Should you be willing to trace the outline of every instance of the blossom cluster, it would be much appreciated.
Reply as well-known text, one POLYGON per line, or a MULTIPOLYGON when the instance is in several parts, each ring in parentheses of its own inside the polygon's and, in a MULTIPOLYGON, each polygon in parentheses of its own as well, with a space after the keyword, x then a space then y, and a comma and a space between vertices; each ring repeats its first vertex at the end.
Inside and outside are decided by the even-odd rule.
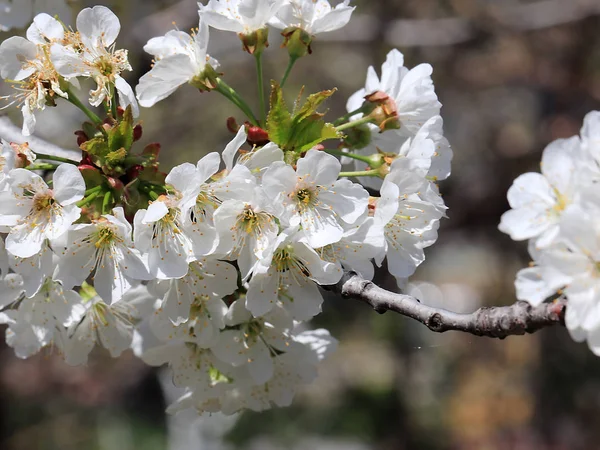
POLYGON ((516 240, 528 240, 528 249, 533 261, 530 267, 518 271, 515 283, 518 299, 537 305, 548 299, 565 298, 569 301, 565 319, 566 325, 572 337, 577 341, 586 341, 595 354, 600 355, 600 197, 598 191, 600 180, 600 111, 592 111, 586 115, 580 135, 554 141, 545 148, 541 162, 541 173, 525 173, 516 178, 508 193, 508 200, 512 209, 503 214, 499 228, 516 240))
POLYGON ((58 20, 46 14, 36 15, 24 38, 13 36, 0 45, 0 75, 15 85, 24 120, 23 134, 33 133, 36 111, 63 99, 80 108, 90 120, 76 134, 83 156, 81 162, 63 160, 3 140, 0 160, 0 250, 0 322, 7 325, 6 341, 23 359, 52 345, 70 365, 85 364, 94 346, 105 347, 114 358, 130 348, 149 365, 170 365, 175 385, 186 389, 186 394, 169 408, 174 411, 185 408, 230 414, 244 408, 256 410, 289 405, 297 388, 314 380, 318 365, 337 345, 326 329, 306 331, 304 323, 320 313, 323 301, 319 286, 336 285, 345 271, 353 271, 370 280, 386 258, 388 271, 402 284, 425 259, 424 249, 436 242, 439 223, 446 209, 435 181, 448 177, 452 152, 442 133, 442 119, 428 64, 406 69, 401 53, 393 49, 382 67, 381 79, 371 67, 364 87, 349 99, 348 114, 328 124, 316 110, 334 91, 315 93, 290 113, 283 102, 282 87, 273 82, 269 114, 258 119, 239 95, 217 73, 218 62, 207 54, 209 26, 238 33, 244 50, 259 59, 268 44, 268 25, 282 29, 291 67, 298 58, 311 54, 314 35, 345 26, 354 8, 346 1, 333 8, 326 0, 296 0, 212 1, 200 6, 199 27, 190 34, 175 29, 149 41, 143 49, 155 57, 152 69, 140 79, 135 92, 121 75, 130 69, 126 51, 114 47, 120 28, 119 19, 106 7, 85 8, 77 17, 76 30, 66 29, 58 20), (148 108, 186 84, 202 91, 219 91, 248 116, 245 125, 227 122, 234 136, 222 153, 212 152, 193 163, 177 165, 167 174, 160 171, 157 143, 133 152, 143 130, 135 121, 140 106, 148 108), (94 80, 87 105, 76 96, 80 78, 94 80), (338 157, 356 162, 356 171, 344 173, 338 157), (87 106, 105 108, 104 120, 87 106))

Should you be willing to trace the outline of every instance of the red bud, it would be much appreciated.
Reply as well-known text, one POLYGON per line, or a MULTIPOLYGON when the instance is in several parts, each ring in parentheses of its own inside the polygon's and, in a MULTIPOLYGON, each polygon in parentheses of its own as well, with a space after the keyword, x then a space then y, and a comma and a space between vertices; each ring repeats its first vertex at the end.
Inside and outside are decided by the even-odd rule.
POLYGON ((141 124, 137 124, 133 129, 133 138, 134 142, 139 140, 142 136, 142 132, 143 132, 141 124))
POLYGON ((232 133, 237 133, 239 129, 239 125, 237 123, 236 119, 233 117, 229 117, 227 120, 227 129, 232 133))
POLYGON ((247 136, 248 134, 247 140, 249 144, 254 145, 260 146, 265 145, 269 142, 269 137, 267 131, 259 127, 255 126, 248 126, 247 131, 247 136))
POLYGON ((83 130, 78 130, 74 133, 77 137, 77 145, 80 146, 84 143, 88 141, 89 139, 83 130))

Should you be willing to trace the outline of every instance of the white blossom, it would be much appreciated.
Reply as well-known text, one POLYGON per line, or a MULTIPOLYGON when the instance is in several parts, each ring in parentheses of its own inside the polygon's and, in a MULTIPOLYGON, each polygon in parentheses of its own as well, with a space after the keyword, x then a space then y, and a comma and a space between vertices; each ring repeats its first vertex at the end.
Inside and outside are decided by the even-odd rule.
POLYGON ((121 76, 122 71, 132 71, 129 63, 126 50, 115 50, 115 43, 121 27, 118 17, 109 9, 103 6, 95 6, 91 8, 85 8, 78 15, 76 21, 78 39, 73 42, 66 42, 66 45, 54 44, 51 48, 51 58, 59 74, 68 80, 80 77, 92 78, 97 85, 96 89, 90 91, 89 103, 93 106, 99 106, 104 100, 110 104, 114 101, 111 85, 115 88, 119 95, 119 104, 124 108, 131 105, 133 114, 136 118, 139 114, 137 102, 132 88, 121 76))
POLYGON ((362 223, 351 226, 344 233, 340 241, 315 250, 323 260, 334 263, 341 269, 345 269, 353 271, 357 273, 362 277, 369 280, 373 278, 374 274, 374 268, 371 260, 377 257, 384 249, 384 238, 383 227, 374 218, 368 217, 362 223))
POLYGON ((10 171, 15 167, 15 161, 16 155, 13 149, 8 142, 4 140, 0 140, 1 145, 0 150, 0 192, 8 189, 8 175, 10 171))
POLYGON ((258 261, 264 257, 276 241, 279 230, 275 215, 269 212, 270 206, 261 190, 255 188, 253 193, 248 196, 248 201, 228 200, 221 204, 214 215, 215 227, 219 235, 219 246, 216 252, 226 254, 229 258, 237 260, 242 279, 246 279, 251 273, 258 261))
POLYGON ((93 283, 96 290, 102 299, 109 304, 120 300, 126 292, 142 280, 149 280, 150 276, 140 254, 133 246, 131 225, 126 221, 122 207, 118 207, 113 210, 113 215, 107 214, 89 224, 81 224, 71 227, 66 236, 67 243, 61 253, 58 264, 55 278, 61 281, 64 287, 69 289, 75 286, 79 286, 93 273, 93 283))
POLYGON ((542 247, 550 245, 557 237, 559 233, 559 219, 566 206, 573 202, 574 197, 578 195, 578 179, 576 168, 580 150, 579 146, 580 142, 578 136, 567 139, 560 139, 548 145, 544 151, 541 164, 542 173, 527 173, 519 176, 508 191, 508 200, 512 209, 503 214, 499 229, 508 234, 515 240, 521 240, 536 238, 536 245, 542 247))
POLYGON ((112 357, 117 357, 125 350, 131 347, 134 341, 134 336, 137 332, 136 327, 137 323, 152 313, 155 297, 149 294, 147 288, 143 286, 137 286, 127 291, 121 300, 111 305, 106 303, 98 296, 93 297, 83 304, 84 308, 81 319, 70 325, 60 345, 66 362, 71 365, 86 364, 89 353, 99 343, 108 350, 112 357))
POLYGON ((202 82, 202 76, 208 64, 214 69, 218 67, 218 62, 207 54, 209 36, 208 25, 204 21, 200 20, 197 32, 191 36, 184 32, 177 30, 169 31, 165 36, 153 38, 144 46, 144 50, 155 58, 155 62, 151 70, 140 78, 136 91, 140 105, 144 107, 150 107, 172 94, 177 88, 185 83, 191 83, 202 82))
MULTIPOLYGON (((382 65, 380 78, 371 65, 368 70, 365 86, 350 97, 347 107, 350 112, 360 108, 364 103, 364 96, 378 92, 384 92, 394 104, 399 128, 391 133, 383 132, 395 140, 394 136, 409 137, 414 136, 429 119, 439 115, 441 106, 436 95, 431 77, 433 68, 428 64, 421 64, 411 69, 405 68, 403 54, 394 48, 387 55, 386 60, 382 65)), ((358 114, 355 118, 362 116, 358 114)))
MULTIPOLYGON (((46 239, 42 244, 41 250, 34 255, 26 258, 22 258, 9 254, 9 264, 11 269, 22 278, 26 297, 31 297, 37 293, 47 278, 52 276, 55 270, 54 258, 54 254, 46 239)), ((73 288, 70 285, 68 289, 73 288)))
POLYGON ((214 354, 221 360, 236 367, 247 364, 248 371, 255 384, 262 384, 268 381, 274 374, 274 365, 273 361, 280 353, 289 351, 293 342, 290 332, 293 323, 291 318, 283 308, 276 307, 262 317, 254 318, 244 306, 244 301, 238 300, 232 304, 226 317, 225 322, 229 328, 221 332, 218 342, 212 348, 214 354))
POLYGON ((337 284, 343 273, 335 264, 324 261, 318 255, 310 246, 304 233, 293 229, 289 229, 282 232, 277 239, 274 250, 257 264, 249 284, 245 306, 255 317, 260 317, 267 313, 280 304, 297 320, 307 320, 320 313, 323 300, 316 283, 323 285, 337 284))
POLYGON ((12 100, 8 107, 16 102, 21 111, 24 119, 22 131, 24 135, 31 135, 34 131, 36 123, 35 111, 44 110, 47 103, 52 101, 55 94, 67 99, 67 93, 61 89, 59 75, 49 57, 49 47, 52 43, 63 40, 64 30, 60 22, 47 14, 38 14, 27 31, 27 39, 19 36, 14 36, 7 39, 0 44, 0 76, 13 84, 16 93, 4 98, 12 100))
POLYGON ((337 180, 342 165, 336 158, 323 152, 314 149, 308 151, 305 157, 298 160, 296 170, 282 162, 274 162, 263 175, 263 187, 266 195, 274 202, 283 202, 286 209, 284 219, 292 226, 301 225, 310 246, 321 247, 339 241, 344 233, 344 225, 350 225, 356 222, 367 209, 369 195, 363 187, 346 179, 337 180))
POLYGON ((342 28, 348 23, 355 8, 349 6, 350 0, 345 0, 334 7, 333 8, 328 0, 288 0, 278 11, 276 15, 269 23, 276 28, 283 29, 290 27, 299 28, 312 35, 333 31, 342 28))
POLYGON ((207 5, 198 4, 200 17, 204 21, 210 26, 216 29, 244 34, 248 34, 265 27, 279 9, 284 4, 284 0, 209 0, 207 5))
POLYGON ((59 237, 68 230, 72 223, 80 217, 80 208, 76 206, 76 202, 82 199, 85 191, 85 183, 77 167, 70 164, 61 164, 53 174, 53 184, 51 190, 41 177, 25 169, 15 169, 10 172, 10 191, 0 193, 0 226, 8 227, 9 233, 6 242, 6 249, 15 256, 26 258, 30 257, 39 252, 45 239, 53 240, 59 237))
MULTIPOLYGON (((197 335, 205 328, 210 328, 206 335, 212 336, 214 331, 223 328, 223 318, 226 312, 227 308, 222 299, 226 296, 232 294, 237 288, 237 274, 234 267, 228 263, 214 259, 203 258, 199 260, 191 262, 187 274, 182 278, 165 281, 159 281, 154 290, 162 299, 157 314, 155 332, 160 339, 167 340, 165 335, 171 333, 171 326, 178 326, 187 322, 191 314, 198 323, 194 328, 193 333, 197 335), (164 324, 168 333, 159 330, 164 324), (208 319, 204 323, 203 319, 208 319)), ((200 341, 193 339, 200 345, 204 345, 204 340, 200 337, 200 341)))
POLYGON ((183 277, 188 272, 188 263, 194 259, 194 255, 192 237, 183 231, 183 213, 181 207, 181 200, 178 196, 169 194, 161 196, 150 204, 147 210, 141 209, 136 212, 134 219, 134 241, 136 246, 140 251, 148 253, 148 263, 150 274, 162 279, 183 277))
POLYGON ((424 248, 433 244, 437 238, 437 229, 439 225, 439 219, 444 215, 435 204, 421 197, 420 192, 426 189, 428 183, 424 177, 427 167, 419 167, 419 162, 409 158, 398 158, 392 163, 390 173, 386 176, 380 192, 381 196, 376 205, 375 218, 379 225, 384 227, 385 249, 376 259, 379 265, 386 255, 389 272, 399 280, 409 277, 425 259, 424 248))

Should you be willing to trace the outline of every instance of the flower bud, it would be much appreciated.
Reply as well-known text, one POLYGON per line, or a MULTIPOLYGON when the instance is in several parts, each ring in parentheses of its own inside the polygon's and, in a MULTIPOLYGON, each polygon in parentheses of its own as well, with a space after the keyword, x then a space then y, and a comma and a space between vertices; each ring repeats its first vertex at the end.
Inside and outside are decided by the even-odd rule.
POLYGON ((24 142, 23 144, 19 144, 12 142, 9 144, 15 153, 15 168, 26 168, 36 160, 36 156, 30 148, 28 142, 24 142))
POLYGON ((198 89, 202 92, 207 92, 212 90, 216 88, 218 83, 218 77, 223 74, 217 73, 210 64, 206 64, 204 70, 189 81, 189 84, 198 89))
POLYGON ((284 38, 283 47, 286 47, 291 58, 296 59, 312 53, 311 45, 312 41, 312 36, 303 29, 295 27, 288 27, 281 33, 284 38))
POLYGON ((141 139, 143 132, 141 124, 138 124, 134 126, 133 131, 133 141, 135 142, 141 139))
POLYGON ((227 123, 227 128, 230 132, 235 134, 239 130, 239 126, 235 118, 233 117, 229 117, 227 120, 226 125, 227 123))
POLYGON ((247 127, 247 139, 248 143, 252 145, 261 146, 266 145, 269 141, 269 137, 267 131, 257 126, 252 126, 248 124, 247 127))
POLYGON ((352 149, 361 149, 365 147, 370 144, 371 140, 371 131, 366 123, 362 125, 356 126, 348 129, 344 131, 345 135, 343 141, 344 147, 352 149))
POLYGON ((89 140, 88 136, 86 134, 83 130, 78 130, 73 133, 77 136, 77 144, 79 148, 81 145, 89 140))
POLYGON ((238 36, 242 42, 244 51, 245 51, 252 55, 260 55, 269 44, 268 41, 268 33, 269 31, 267 27, 265 27, 249 33, 239 33, 238 36))
POLYGON ((373 93, 365 96, 365 100, 371 104, 372 108, 371 112, 367 115, 374 119, 374 123, 379 126, 381 132, 392 129, 400 129, 400 124, 398 117, 397 106, 393 98, 384 92, 380 91, 377 91, 373 93))

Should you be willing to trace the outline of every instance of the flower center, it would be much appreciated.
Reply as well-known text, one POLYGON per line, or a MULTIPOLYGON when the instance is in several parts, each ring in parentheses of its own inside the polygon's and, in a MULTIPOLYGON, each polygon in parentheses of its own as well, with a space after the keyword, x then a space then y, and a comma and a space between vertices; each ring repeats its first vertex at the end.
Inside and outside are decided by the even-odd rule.
POLYGON ((103 56, 98 59, 97 65, 99 70, 101 74, 108 77, 114 73, 114 68, 112 62, 110 58, 106 56, 103 56))
POLYGON ((294 278, 298 272, 307 277, 310 277, 310 272, 306 266, 302 261, 295 257, 292 246, 288 245, 286 247, 279 249, 274 253, 272 263, 275 267, 276 271, 281 273, 289 271, 294 268, 291 273, 294 278))
POLYGON ((100 228, 97 232, 95 245, 96 249, 101 247, 104 248, 111 246, 114 241, 121 241, 116 234, 114 229, 108 225, 100 228))
POLYGON ((211 211, 214 211, 221 203, 219 199, 218 199, 208 191, 204 190, 197 195, 195 207, 190 210, 191 220, 194 223, 203 222, 207 216, 212 217, 211 211))
POLYGON ((47 190, 45 191, 36 193, 33 198, 33 210, 36 212, 41 212, 51 208, 56 202, 54 198, 53 199, 53 194, 51 190, 47 190))

